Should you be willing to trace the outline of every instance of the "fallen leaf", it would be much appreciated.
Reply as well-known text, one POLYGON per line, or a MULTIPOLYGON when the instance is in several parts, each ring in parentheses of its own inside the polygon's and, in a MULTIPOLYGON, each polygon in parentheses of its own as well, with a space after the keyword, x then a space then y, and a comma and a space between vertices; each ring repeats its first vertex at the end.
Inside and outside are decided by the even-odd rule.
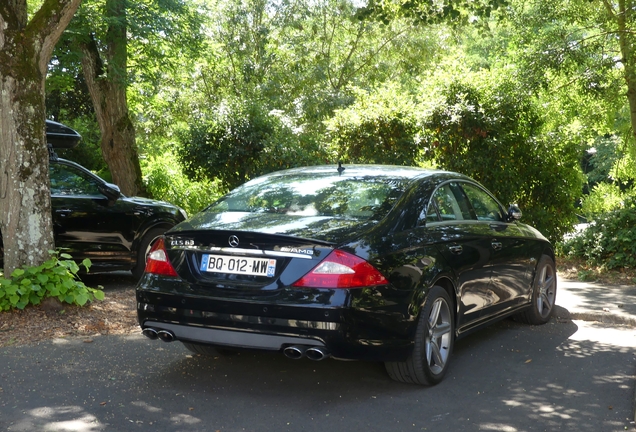
POLYGON ((526 364, 532 362, 532 359, 529 359, 525 361, 526 364))

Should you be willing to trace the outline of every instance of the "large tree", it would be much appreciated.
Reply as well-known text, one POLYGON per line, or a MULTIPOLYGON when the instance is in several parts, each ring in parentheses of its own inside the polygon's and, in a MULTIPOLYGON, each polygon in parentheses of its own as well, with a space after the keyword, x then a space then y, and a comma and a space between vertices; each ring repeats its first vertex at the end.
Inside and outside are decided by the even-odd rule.
MULTIPOLYGON (((51 66, 51 78, 61 99, 65 98, 60 92, 69 93, 69 84, 85 83, 93 104, 95 116, 101 136, 101 152, 115 183, 128 195, 144 194, 138 152, 136 122, 147 119, 146 112, 135 112, 135 105, 152 103, 153 96, 162 85, 166 75, 183 66, 184 58, 197 50, 201 39, 200 30, 200 13, 190 2, 183 0, 85 0, 72 22, 55 52, 55 60, 51 66), (77 76, 80 70, 83 75, 82 79, 77 76), (139 96, 134 94, 135 89, 139 92, 139 96), (136 87, 130 91, 130 84, 136 87), (129 105, 131 95, 133 103, 129 105)), ((83 113, 66 111, 64 121, 83 113)))
POLYGON ((48 158, 45 135, 45 112, 44 89, 47 66, 56 43, 77 9, 81 0, 44 0, 39 10, 29 19, 26 0, 11 0, 0 3, 0 229, 4 244, 4 274, 10 274, 15 268, 25 265, 38 265, 47 259, 49 250, 54 247, 51 215, 48 158))
POLYGON ((84 75, 93 103, 101 134, 101 145, 102 153, 112 175, 113 182, 117 184, 126 195, 144 194, 139 160, 135 137, 134 125, 129 115, 127 97, 127 66, 128 62, 126 4, 126 0, 106 0, 103 13, 107 27, 103 41, 96 40, 94 31, 83 36, 79 43, 83 54, 81 61, 84 75))

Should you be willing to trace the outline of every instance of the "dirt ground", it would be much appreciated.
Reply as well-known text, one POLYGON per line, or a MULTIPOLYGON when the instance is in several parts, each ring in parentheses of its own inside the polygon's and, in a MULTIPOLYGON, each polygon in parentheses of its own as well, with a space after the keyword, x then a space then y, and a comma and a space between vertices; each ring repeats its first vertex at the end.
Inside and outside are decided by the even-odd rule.
POLYGON ((129 273, 122 273, 86 275, 82 278, 86 285, 95 288, 100 285, 104 287, 105 298, 102 302, 97 300, 88 306, 80 307, 65 304, 61 305, 53 303, 0 313, 0 347, 33 344, 43 340, 76 336, 85 337, 87 342, 91 341, 92 336, 102 334, 127 334, 140 332, 136 316, 135 287, 135 281, 129 273))

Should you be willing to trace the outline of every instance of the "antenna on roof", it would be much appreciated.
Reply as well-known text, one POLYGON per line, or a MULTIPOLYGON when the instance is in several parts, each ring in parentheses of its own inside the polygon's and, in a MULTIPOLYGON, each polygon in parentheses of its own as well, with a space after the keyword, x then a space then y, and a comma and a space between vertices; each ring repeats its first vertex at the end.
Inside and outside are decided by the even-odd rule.
POLYGON ((339 176, 340 174, 341 176, 344 171, 345 169, 346 168, 342 167, 342 163, 340 162, 338 162, 338 166, 337 171, 339 172, 339 176))

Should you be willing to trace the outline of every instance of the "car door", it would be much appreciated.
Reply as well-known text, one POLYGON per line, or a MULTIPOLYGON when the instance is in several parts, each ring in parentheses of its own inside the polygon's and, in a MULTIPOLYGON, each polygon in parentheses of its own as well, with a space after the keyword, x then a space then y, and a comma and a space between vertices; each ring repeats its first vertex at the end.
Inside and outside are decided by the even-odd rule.
POLYGON ((103 184, 99 179, 71 164, 52 161, 50 165, 51 199, 54 230, 56 247, 64 248, 77 260, 88 258, 100 264, 130 262, 130 253, 132 225, 132 218, 122 200, 108 199, 99 189, 103 184))
POLYGON ((507 220, 506 214, 500 204, 485 190, 475 183, 461 182, 461 187, 473 210, 476 220, 476 224, 480 226, 480 230, 488 235, 489 257, 489 266, 492 270, 490 288, 487 300, 483 305, 483 316, 492 316, 526 301, 531 274, 531 261, 529 255, 528 240, 524 237, 515 223, 507 220))
POLYGON ((441 185, 434 191, 425 216, 427 231, 432 240, 455 274, 459 293, 459 314, 458 329, 467 326, 481 318, 484 310, 492 301, 490 286, 492 270, 490 266, 492 251, 490 243, 490 234, 489 229, 481 224, 474 218, 469 205, 457 181, 450 181, 441 185))

